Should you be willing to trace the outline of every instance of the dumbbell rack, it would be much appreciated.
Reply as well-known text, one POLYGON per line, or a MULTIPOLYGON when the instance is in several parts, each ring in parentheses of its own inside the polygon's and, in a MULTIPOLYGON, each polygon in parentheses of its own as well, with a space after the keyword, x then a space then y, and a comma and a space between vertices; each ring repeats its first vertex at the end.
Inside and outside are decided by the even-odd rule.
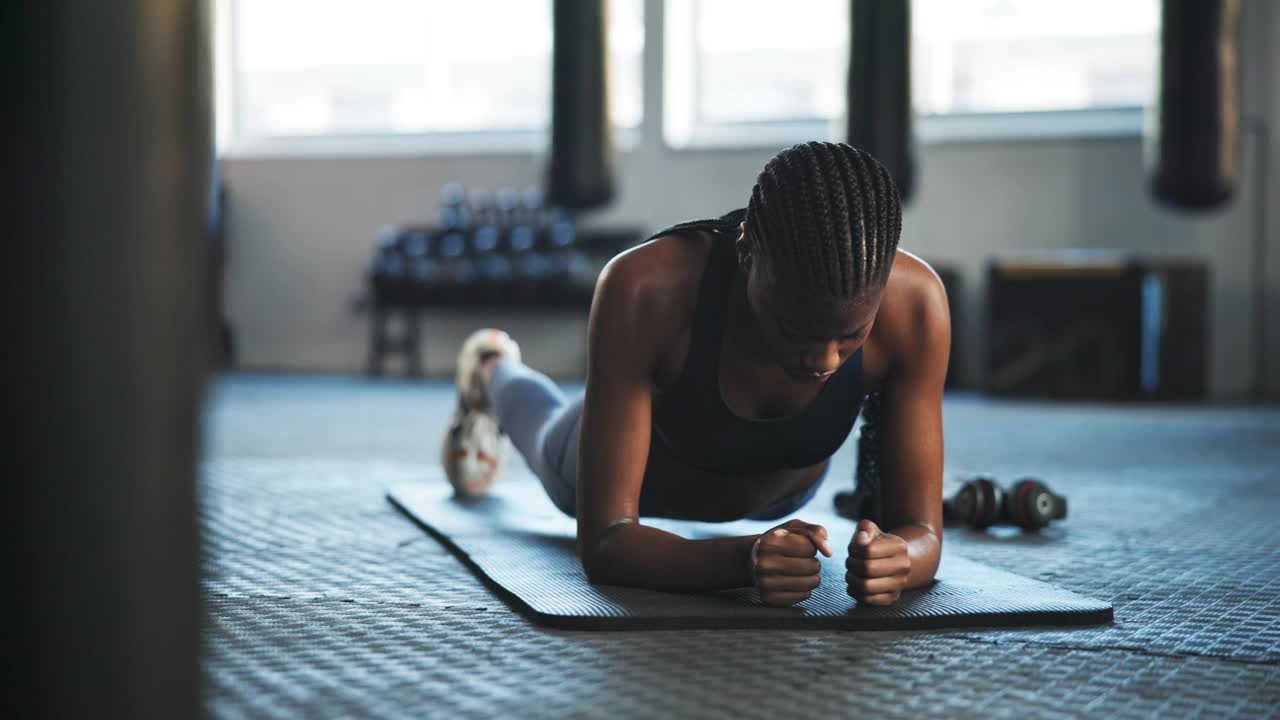
POLYGON ((464 204, 461 187, 452 184, 444 189, 441 217, 437 224, 388 226, 380 232, 365 277, 370 323, 366 373, 381 376, 386 359, 395 353, 406 357, 406 374, 412 378, 424 376, 422 318, 428 309, 491 308, 518 309, 589 309, 596 277, 609 258, 640 240, 639 229, 623 229, 580 231, 567 213, 540 207, 540 197, 527 191, 523 199, 513 191, 501 191, 495 196, 476 190, 464 204), (392 335, 391 324, 399 317, 404 330, 392 335))
POLYGON ((369 347, 366 364, 366 374, 373 376, 382 376, 385 361, 391 354, 403 354, 406 358, 406 376, 413 378, 421 378, 425 372, 421 339, 421 311, 417 308, 384 304, 375 301, 371 309, 369 347), (401 316, 403 328, 400 335, 392 335, 388 330, 395 315, 401 316))

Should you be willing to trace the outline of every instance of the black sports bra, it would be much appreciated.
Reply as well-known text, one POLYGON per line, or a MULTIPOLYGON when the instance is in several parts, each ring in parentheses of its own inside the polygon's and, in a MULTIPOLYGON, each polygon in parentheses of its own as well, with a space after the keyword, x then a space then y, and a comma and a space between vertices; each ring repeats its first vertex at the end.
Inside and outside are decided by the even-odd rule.
MULTIPOLYGON (((864 398, 862 351, 861 347, 823 384, 815 399, 802 412, 782 418, 756 419, 739 416, 724 403, 719 380, 719 362, 725 315, 736 265, 731 225, 720 221, 711 221, 697 229, 712 230, 713 244, 701 280, 692 326, 688 354, 680 378, 666 387, 655 387, 652 405, 652 439, 667 446, 675 456, 700 469, 721 474, 761 473, 787 468, 797 469, 816 465, 829 457, 841 446, 853 428, 864 398)), ((654 236, 698 226, 689 222, 654 236)))

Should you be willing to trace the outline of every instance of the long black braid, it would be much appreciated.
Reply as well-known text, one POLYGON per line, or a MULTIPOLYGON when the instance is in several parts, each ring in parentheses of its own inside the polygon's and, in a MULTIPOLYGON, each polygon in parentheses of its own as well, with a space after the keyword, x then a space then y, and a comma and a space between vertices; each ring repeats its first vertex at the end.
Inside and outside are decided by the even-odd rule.
POLYGON ((792 146, 774 156, 758 176, 748 206, 716 218, 681 223, 657 233, 653 237, 693 230, 706 230, 736 236, 739 224, 746 221, 752 257, 767 259, 769 269, 789 284, 803 284, 824 299, 853 300, 865 291, 882 288, 888 278, 901 232, 901 208, 898 192, 886 169, 867 152, 846 144, 815 141, 792 146))
POLYGON ((729 212, 717 218, 710 218, 687 221, 668 227, 649 236, 646 240, 652 240, 663 236, 678 234, 692 230, 704 230, 719 233, 731 234, 736 237, 739 225, 744 221, 747 211, 746 207, 729 212))

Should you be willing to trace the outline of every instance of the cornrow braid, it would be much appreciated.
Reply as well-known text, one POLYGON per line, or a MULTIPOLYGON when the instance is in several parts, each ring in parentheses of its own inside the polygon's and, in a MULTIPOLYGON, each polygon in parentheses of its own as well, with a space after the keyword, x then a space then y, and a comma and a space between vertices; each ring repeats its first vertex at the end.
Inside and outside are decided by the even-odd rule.
POLYGON ((754 256, 766 258, 774 272, 790 281, 804 283, 818 293, 820 299, 853 300, 863 291, 881 288, 888 279, 901 231, 900 196, 887 170, 867 152, 846 144, 814 141, 793 146, 772 157, 758 177, 747 206, 716 217, 683 222, 651 235, 648 239, 699 229, 736 237, 740 223, 747 222, 749 245, 754 256))
POLYGON ((887 170, 868 153, 846 144, 814 141, 793 146, 773 156, 759 175, 744 216, 753 255, 766 257, 780 277, 806 284, 825 299, 852 300, 864 291, 883 287, 891 269, 901 230, 901 208, 898 192, 887 170))
POLYGON ((729 212, 717 218, 701 219, 683 222, 664 229, 649 236, 646 241, 669 235, 695 230, 705 230, 713 232, 731 234, 736 237, 739 225, 743 222, 746 212, 746 208, 741 208, 729 212))

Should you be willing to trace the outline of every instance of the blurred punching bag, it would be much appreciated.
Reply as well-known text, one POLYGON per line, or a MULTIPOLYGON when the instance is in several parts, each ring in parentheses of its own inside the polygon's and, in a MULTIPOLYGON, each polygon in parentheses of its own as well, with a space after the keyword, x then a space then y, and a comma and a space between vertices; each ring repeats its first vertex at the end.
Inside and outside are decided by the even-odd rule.
POLYGON ((912 197, 915 181, 910 64, 910 43, 911 29, 909 0, 852 0, 850 54, 847 82, 847 143, 867 151, 889 170, 904 203, 912 197))
POLYGON ((1148 125, 1146 152, 1151 178, 1151 190, 1158 201, 1180 209, 1210 209, 1228 201, 1234 190, 1239 172, 1240 114, 1238 63, 1239 46, 1238 27, 1240 0, 1163 0, 1158 93, 1154 118, 1156 126, 1148 125))
POLYGON ((4 282, 0 282, 7 365, 4 522, 0 522, 7 607, 3 644, 12 674, 0 718, 199 718, 200 561, 196 511, 196 465, 204 375, 210 363, 207 236, 212 128, 211 0, 86 2, 79 0, 8 0, 0 6, 0 73, 7 74, 6 122, 8 193, 4 282))
POLYGON ((607 0, 554 0, 553 39, 551 146, 546 195, 547 204, 572 209, 590 209, 608 204, 614 196, 613 153, 607 91, 607 0))

